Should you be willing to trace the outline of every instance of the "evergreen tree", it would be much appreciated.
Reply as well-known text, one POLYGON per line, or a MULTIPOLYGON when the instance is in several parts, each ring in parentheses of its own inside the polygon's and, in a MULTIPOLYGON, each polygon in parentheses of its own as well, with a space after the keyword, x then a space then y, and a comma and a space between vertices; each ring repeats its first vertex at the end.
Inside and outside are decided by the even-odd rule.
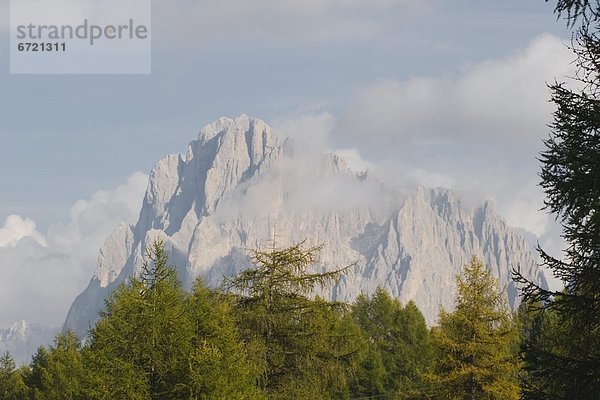
POLYGON ((215 399, 248 400, 265 398, 262 392, 256 385, 256 370, 249 362, 245 347, 238 332, 234 315, 232 311, 231 300, 227 297, 206 288, 200 279, 195 282, 189 298, 187 307, 191 314, 191 319, 194 329, 194 336, 189 363, 190 367, 189 380, 193 390, 193 398, 204 399, 215 399))
POLYGON ((190 388, 186 375, 193 334, 193 328, 186 314, 185 303, 186 294, 177 278, 175 268, 168 264, 168 254, 161 241, 155 241, 146 254, 148 261, 144 264, 140 278, 132 278, 129 284, 122 286, 108 298, 105 311, 101 313, 101 318, 91 332, 91 341, 88 357, 90 368, 98 372, 95 382, 102 381, 98 395, 110 398, 123 398, 178 399, 190 394, 190 388))
POLYGON ((565 379, 564 375, 566 370, 562 368, 547 368, 546 366, 552 365, 556 356, 568 358, 571 346, 571 336, 569 332, 570 327, 564 323, 555 310, 549 309, 541 313, 538 310, 539 305, 533 306, 522 305, 520 312, 520 316, 522 323, 522 356, 524 364, 524 370, 522 374, 524 398, 580 398, 578 389, 572 390, 572 384, 565 379), (545 366, 540 368, 535 366, 545 366))
POLYGON ((161 241, 157 241, 147 253, 148 262, 144 266, 140 278, 132 278, 128 284, 123 285, 110 296, 100 320, 91 332, 90 346, 83 351, 85 363, 91 372, 88 387, 88 399, 260 399, 262 394, 256 387, 252 368, 248 364, 246 354, 237 333, 234 319, 224 298, 207 289, 200 280, 196 282, 191 293, 186 293, 177 279, 175 268, 168 265, 168 255, 161 241))
POLYGON ((400 383, 396 388, 397 396, 402 399, 420 399, 426 384, 426 374, 430 371, 433 361, 433 351, 429 329, 426 324, 424 316, 413 301, 409 301, 400 314, 399 325, 401 328, 399 335, 400 342, 397 350, 399 355, 398 372, 400 383))
POLYGON ((392 298, 386 290, 379 287, 371 298, 361 294, 352 306, 352 316, 361 328, 366 338, 367 354, 363 359, 356 386, 353 393, 356 396, 379 396, 395 394, 404 398, 419 397, 419 389, 423 382, 424 375, 429 369, 432 359, 432 353, 429 341, 429 332, 423 316, 414 303, 410 301, 404 309, 399 301, 392 298))
POLYGON ((87 375, 83 365, 78 337, 70 331, 56 335, 54 344, 47 349, 40 347, 32 360, 29 371, 25 378, 32 399, 56 400, 63 399, 67 400, 86 399, 85 388, 87 375))
POLYGON ((7 352, 0 357, 0 399, 7 400, 19 400, 26 399, 28 391, 23 379, 23 377, 20 370, 16 368, 15 362, 11 355, 7 352))
POLYGON ((46 386, 45 382, 49 380, 47 376, 48 360, 49 355, 46 347, 40 346, 32 357, 32 360, 30 364, 30 368, 26 371, 24 378, 26 385, 29 389, 29 393, 28 397, 31 399, 37 399, 42 398, 42 392, 46 386))
POLYGON ((263 251, 257 250, 251 252, 251 260, 255 267, 242 272, 236 277, 226 282, 226 286, 236 294, 236 310, 239 319, 242 336, 248 344, 248 351, 259 374, 258 383, 270 399, 285 398, 325 399, 330 398, 344 398, 348 395, 344 369, 349 364, 356 349, 352 348, 353 338, 348 320, 343 318, 344 304, 308 298, 316 287, 323 287, 337 278, 345 269, 321 273, 308 272, 307 268, 314 264, 320 247, 306 248, 302 242, 288 248, 263 251))
POLYGON ((456 278, 458 292, 455 304, 455 310, 451 313, 440 311, 439 318, 439 326, 432 330, 432 340, 436 353, 433 372, 431 376, 433 387, 430 396, 437 399, 494 400, 519 399, 518 373, 520 368, 515 347, 518 337, 518 329, 508 308, 504 292, 499 289, 497 281, 477 258, 473 258, 471 262, 464 267, 462 275, 456 278))
POLYGON ((140 281, 133 278, 127 285, 122 285, 112 292, 106 302, 105 310, 100 313, 101 318, 90 332, 89 347, 83 350, 84 363, 90 372, 90 385, 87 391, 90 399, 118 399, 145 400, 150 399, 149 387, 147 377, 143 368, 142 355, 145 351, 143 342, 145 335, 145 327, 141 325, 140 317, 144 308, 140 296, 142 288, 140 281))
POLYGON ((541 185, 546 194, 545 208, 561 222, 567 246, 563 259, 557 259, 539 248, 543 263, 564 285, 564 290, 553 291, 531 282, 515 270, 515 280, 523 285, 523 295, 525 302, 547 316, 540 316, 542 330, 557 325, 561 329, 527 337, 523 349, 527 372, 524 387, 525 397, 533 399, 595 399, 600 391, 600 101, 598 97, 600 86, 600 39, 597 32, 600 22, 600 2, 587 0, 558 0, 555 11, 561 16, 566 16, 569 25, 574 27, 577 22, 581 22, 574 35, 573 45, 578 69, 576 78, 581 89, 574 90, 564 83, 556 83, 550 86, 553 101, 557 106, 549 138, 544 142, 546 148, 541 154, 541 185), (552 337, 559 334, 563 336, 561 345, 549 344, 560 341, 558 337, 551 341, 539 339, 552 337), (551 378, 553 387, 563 389, 552 389, 545 384, 551 378))

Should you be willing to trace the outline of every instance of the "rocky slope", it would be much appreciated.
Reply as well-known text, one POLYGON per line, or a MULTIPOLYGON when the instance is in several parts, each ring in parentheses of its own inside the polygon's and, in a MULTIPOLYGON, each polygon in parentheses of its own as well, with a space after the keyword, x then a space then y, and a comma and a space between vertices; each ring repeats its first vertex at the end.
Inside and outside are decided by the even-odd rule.
POLYGON ((199 276, 211 285, 218 285, 223 277, 247 267, 246 249, 273 246, 282 247, 307 238, 310 244, 325 243, 317 268, 323 270, 356 263, 326 295, 334 299, 351 301, 361 292, 372 293, 379 284, 403 301, 414 300, 423 312, 429 324, 434 324, 440 306, 451 309, 455 292, 454 277, 473 255, 481 257, 506 288, 511 306, 519 302, 516 289, 510 278, 510 268, 519 265, 532 278, 543 280, 530 249, 521 236, 501 220, 490 203, 469 206, 450 190, 418 188, 414 190, 399 190, 388 187, 363 173, 352 172, 341 158, 330 154, 318 158, 303 154, 288 140, 280 141, 274 131, 262 121, 243 115, 235 119, 222 118, 202 129, 197 140, 191 142, 185 155, 170 155, 159 162, 152 171, 138 222, 135 226, 122 225, 116 228, 101 249, 97 269, 87 288, 73 302, 64 325, 82 335, 93 325, 108 293, 131 275, 138 273, 143 262, 143 249, 156 238, 163 239, 186 286, 199 276))
POLYGON ((37 351, 38 347, 50 345, 54 337, 58 332, 59 328, 51 328, 38 324, 31 324, 24 321, 19 321, 5 329, 0 329, 0 354, 4 354, 7 350, 14 359, 17 365, 25 364, 31 362, 31 356, 37 351))

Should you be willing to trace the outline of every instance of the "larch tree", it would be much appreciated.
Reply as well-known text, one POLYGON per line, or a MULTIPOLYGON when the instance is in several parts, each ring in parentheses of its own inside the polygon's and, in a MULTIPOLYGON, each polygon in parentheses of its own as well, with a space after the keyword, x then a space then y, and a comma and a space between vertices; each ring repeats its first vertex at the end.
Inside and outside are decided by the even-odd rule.
POLYGON ((404 307, 383 288, 378 288, 371 297, 362 294, 358 297, 352 307, 352 316, 361 329, 365 338, 366 354, 362 359, 353 394, 357 396, 390 396, 394 395, 399 398, 418 398, 424 378, 430 367, 432 359, 429 332, 423 316, 414 303, 410 302, 404 307))
POLYGON ((139 279, 135 277, 112 293, 106 303, 106 308, 101 314, 101 318, 92 330, 89 348, 86 352, 87 360, 90 370, 95 371, 97 396, 103 398, 160 399, 183 398, 190 393, 186 374, 188 366, 187 356, 191 350, 193 330, 186 313, 185 304, 186 294, 177 279, 175 268, 168 264, 168 255, 161 241, 156 241, 147 252, 147 259, 139 279))
POLYGON ((310 297, 314 290, 334 282, 346 268, 325 272, 312 272, 308 269, 315 264, 320 247, 306 247, 303 242, 284 249, 254 250, 250 255, 253 267, 226 281, 225 286, 236 296, 235 307, 239 320, 242 337, 248 345, 248 351, 259 372, 258 383, 270 399, 284 398, 329 399, 347 397, 344 369, 355 352, 343 318, 343 304, 310 297))
POLYGON ((139 278, 132 278, 113 293, 106 303, 106 309, 101 314, 101 318, 91 332, 89 346, 83 352, 85 363, 90 371, 88 399, 233 399, 260 399, 264 397, 256 385, 254 371, 248 362, 243 344, 240 340, 230 306, 224 298, 206 288, 200 280, 194 283, 191 293, 185 292, 176 276, 176 269, 168 264, 168 253, 161 242, 157 240, 147 252, 147 261, 139 278))
POLYGON ((29 389, 29 398, 33 399, 56 400, 83 400, 88 398, 85 389, 87 373, 84 367, 80 350, 79 339, 71 330, 57 335, 52 346, 47 349, 40 347, 34 356, 25 376, 25 381, 29 389))
POLYGON ((541 186, 546 193, 545 208, 561 223, 567 247, 562 258, 551 255, 542 249, 538 249, 544 265, 563 283, 564 290, 551 290, 525 278, 517 269, 514 273, 515 280, 522 284, 524 302, 542 314, 538 317, 540 330, 530 330, 525 338, 523 351, 526 371, 524 386, 525 399, 596 399, 600 390, 600 97, 600 2, 589 0, 559 0, 556 4, 555 13, 566 18, 567 24, 574 29, 572 49, 575 55, 577 71, 572 85, 562 82, 551 84, 552 100, 556 107, 549 137, 544 141, 545 149, 541 154, 541 186), (541 331, 551 326, 561 327, 553 332, 541 331), (553 335, 562 335, 562 340, 558 337, 548 340, 553 335), (551 380, 552 386, 545 385, 551 380))
POLYGON ((21 372, 21 370, 17 369, 16 364, 9 352, 5 352, 0 358, 0 399, 9 400, 19 400, 26 399, 28 395, 28 389, 25 384, 21 372))
POLYGON ((232 302, 230 298, 207 288, 199 278, 194 284, 187 303, 194 331, 192 350, 189 356, 189 380, 192 390, 193 398, 208 399, 251 400, 265 398, 264 394, 256 384, 257 369, 250 363, 246 348, 240 337, 233 312, 232 302))
POLYGON ((435 399, 495 400, 505 400, 518 399, 520 391, 518 377, 520 366, 516 345, 518 341, 518 329, 507 304, 506 293, 500 289, 496 280, 480 260, 474 257, 457 278, 457 295, 454 312, 440 311, 438 322, 439 326, 432 330, 432 341, 435 352, 434 368, 430 376, 432 385, 428 396, 435 399))

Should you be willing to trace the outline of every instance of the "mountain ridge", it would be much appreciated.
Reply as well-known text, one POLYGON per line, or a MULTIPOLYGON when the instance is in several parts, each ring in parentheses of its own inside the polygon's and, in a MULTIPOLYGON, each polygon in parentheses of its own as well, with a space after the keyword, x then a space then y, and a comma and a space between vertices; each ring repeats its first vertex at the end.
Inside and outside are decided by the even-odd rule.
POLYGON ((412 190, 392 188, 370 177, 368 173, 355 173, 338 155, 307 156, 288 139, 281 141, 273 129, 261 120, 243 115, 234 119, 224 117, 204 127, 183 155, 170 155, 159 161, 151 172, 139 219, 135 226, 119 225, 101 248, 97 269, 88 286, 73 302, 63 326, 82 335, 93 325, 108 293, 130 276, 138 273, 144 260, 144 250, 156 237, 163 240, 186 288, 199 276, 212 286, 218 285, 223 278, 250 266, 244 249, 264 247, 275 239, 278 245, 285 246, 306 239, 313 244, 325 243, 317 271, 355 263, 354 267, 323 295, 336 300, 351 301, 361 292, 372 293, 377 286, 383 286, 403 302, 415 300, 430 325, 434 323, 440 306, 451 309, 455 292, 454 277, 473 255, 480 256, 507 290, 510 305, 514 307, 518 304, 517 289, 510 279, 510 267, 518 265, 537 282, 544 279, 525 240, 496 214, 490 202, 477 206, 466 205, 452 190, 419 188, 412 190))
POLYGON ((31 360, 31 356, 37 351, 38 347, 47 345, 52 342, 53 338, 60 330, 60 328, 53 328, 37 323, 30 323, 24 320, 16 322, 4 329, 0 329, 0 350, 9 352, 17 365, 28 364, 31 360))

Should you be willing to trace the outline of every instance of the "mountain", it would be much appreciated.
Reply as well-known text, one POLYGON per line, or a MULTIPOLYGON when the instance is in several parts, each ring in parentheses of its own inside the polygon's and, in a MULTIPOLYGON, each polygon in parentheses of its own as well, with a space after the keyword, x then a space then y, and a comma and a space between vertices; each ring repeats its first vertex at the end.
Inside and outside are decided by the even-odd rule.
POLYGON ((51 328, 40 324, 28 323, 25 321, 19 321, 5 329, 0 329, 0 355, 8 351, 14 359, 17 365, 28 363, 31 361, 31 357, 37 350, 41 346, 46 346, 51 343, 55 335, 59 332, 59 328, 51 328))
POLYGON ((289 139, 281 141, 273 130, 261 120, 243 115, 234 119, 222 118, 202 129, 197 139, 191 142, 185 155, 170 155, 158 162, 152 171, 138 221, 135 226, 122 225, 117 227, 101 248, 96 271, 87 288, 76 298, 69 311, 64 325, 82 335, 93 325, 107 295, 130 276, 139 273, 144 260, 144 249, 156 238, 162 238, 184 283, 188 287, 198 276, 215 287, 223 278, 249 266, 246 255, 249 248, 282 247, 306 239, 311 244, 325 244, 315 270, 324 270, 346 265, 353 265, 334 287, 323 294, 333 299, 351 301, 361 292, 372 293, 380 284, 403 302, 414 300, 430 325, 434 323, 440 306, 451 310, 455 293, 454 277, 473 255, 480 256, 507 290, 510 304, 515 307, 519 301, 515 285, 510 279, 510 268, 519 265, 526 274, 538 281, 544 281, 530 247, 519 233, 505 224, 489 202, 477 205, 470 204, 450 190, 438 188, 393 189, 362 172, 353 172, 342 159, 334 154, 318 155, 303 152, 289 139))

